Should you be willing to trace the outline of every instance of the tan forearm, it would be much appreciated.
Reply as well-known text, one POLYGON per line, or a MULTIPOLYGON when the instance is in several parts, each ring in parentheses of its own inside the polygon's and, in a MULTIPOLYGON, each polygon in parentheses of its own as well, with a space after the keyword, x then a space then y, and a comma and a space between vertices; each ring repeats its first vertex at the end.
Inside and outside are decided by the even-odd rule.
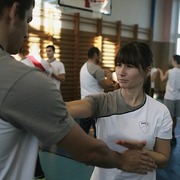
POLYGON ((128 150, 122 153, 121 154, 112 150, 102 141, 94 138, 88 135, 76 124, 75 124, 71 131, 57 144, 59 145, 67 151, 72 157, 74 159, 90 165, 97 166, 105 168, 116 168, 121 169, 128 172, 134 172, 138 173, 145 174, 148 172, 146 171, 151 171, 156 167, 154 161, 139 150, 128 150))
POLYGON ((162 71, 160 71, 160 78, 163 83, 165 81, 165 77, 162 71))
POLYGON ((72 117, 77 118, 87 118, 92 116, 92 109, 91 104, 84 100, 78 100, 74 101, 66 102, 66 105, 67 109, 71 115, 72 117))
POLYGON ((65 80, 65 74, 59 74, 59 75, 52 73, 52 77, 53 77, 57 80, 61 82, 64 82, 65 80))
POLYGON ((162 70, 158 68, 158 69, 160 76, 161 81, 164 82, 167 80, 167 73, 164 74, 162 70))
POLYGON ((160 168, 164 167, 167 163, 169 159, 169 157, 167 157, 161 153, 153 151, 148 150, 144 150, 148 153, 146 154, 153 159, 154 159, 155 162, 158 168, 160 168))

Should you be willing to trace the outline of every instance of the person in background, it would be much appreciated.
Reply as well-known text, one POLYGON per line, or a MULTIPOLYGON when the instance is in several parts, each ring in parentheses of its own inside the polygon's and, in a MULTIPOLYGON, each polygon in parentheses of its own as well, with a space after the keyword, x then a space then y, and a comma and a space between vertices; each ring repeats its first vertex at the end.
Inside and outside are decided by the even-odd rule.
POLYGON ((52 73, 51 77, 53 81, 56 85, 56 87, 60 90, 61 83, 65 81, 65 68, 63 63, 59 60, 58 60, 54 57, 55 51, 55 47, 52 45, 48 45, 46 48, 46 53, 48 58, 47 62, 50 63, 50 64, 52 68, 52 73))
POLYGON ((36 67, 38 68, 49 77, 51 77, 52 71, 52 69, 49 63, 44 60, 40 57, 40 55, 37 56, 37 55, 33 53, 27 54, 29 55, 24 55, 22 51, 22 48, 20 48, 20 50, 18 54, 12 56, 17 60, 20 61, 25 64, 29 66, 36 67))
POLYGON ((155 81, 156 80, 158 73, 158 69, 154 67, 152 67, 151 70, 151 77, 150 75, 151 79, 151 97, 155 96, 154 95, 155 83, 155 81))
POLYGON ((144 174, 154 170, 156 167, 154 160, 141 150, 147 142, 126 142, 130 148, 122 153, 112 150, 102 141, 94 138, 86 134, 78 125, 67 110, 60 91, 56 87, 49 77, 44 75, 41 70, 26 65, 14 59, 10 54, 17 54, 22 46, 24 40, 28 35, 28 25, 32 19, 32 11, 35 4, 35 0, 1 0, 0 3, 0 87, 0 155, 0 179, 7 180, 33 180, 38 151, 38 145, 39 141, 44 144, 49 145, 56 144, 62 148, 71 155, 73 159, 90 165, 106 168, 115 168, 130 172, 134 172, 144 174))
MULTIPOLYGON (((123 143, 118 141, 118 139, 122 139, 130 141, 140 141, 145 140, 148 144, 141 150, 146 152, 148 156, 154 159, 158 167, 164 167, 168 161, 170 156, 170 140, 172 136, 172 120, 169 111, 165 105, 150 97, 149 95, 145 94, 145 86, 150 84, 147 81, 151 71, 151 66, 153 62, 152 52, 147 44, 140 42, 132 42, 127 44, 118 51, 115 60, 117 77, 120 87, 120 89, 107 93, 99 93, 94 95, 90 95, 81 100, 72 101, 66 103, 68 111, 70 112, 72 116, 77 118, 94 117, 98 118, 96 123, 97 137, 107 143, 112 149, 121 153, 126 150, 124 146, 120 146, 117 144, 123 145, 123 143)), ((118 169, 106 169, 99 167, 95 167, 90 180, 118 180, 122 179, 145 180, 156 180, 156 170, 149 172, 145 175, 135 173, 131 173, 118 169)))
MULTIPOLYGON (((28 62, 30 59, 34 66, 35 66, 39 68, 49 77, 53 76, 52 75, 52 69, 51 65, 40 56, 40 50, 38 44, 32 44, 29 49, 29 53, 30 54, 26 55, 27 61, 28 62)), ((26 64, 26 61, 24 60, 23 60, 25 64, 26 64)))
MULTIPOLYGON (((87 57, 88 55, 88 59, 81 68, 80 71, 80 85, 81 99, 82 99, 86 96, 92 94, 99 93, 104 91, 104 89, 111 88, 113 87, 113 83, 112 76, 111 72, 107 70, 103 70, 100 66, 100 59, 101 55, 100 50, 96 47, 92 47, 88 50, 87 57)), ((96 137, 96 127, 95 129, 96 118, 93 118, 89 117, 91 118, 81 119, 79 121, 80 125, 84 130, 87 133, 89 133, 91 126, 93 127, 94 131, 94 137, 96 137)))
POLYGON ((173 136, 171 140, 171 144, 176 144, 177 142, 177 140, 175 136, 175 130, 177 119, 180 115, 180 56, 175 54, 172 58, 172 64, 173 68, 166 71, 164 75, 163 71, 159 67, 158 70, 160 74, 160 78, 162 82, 166 82, 166 88, 164 98, 164 104, 166 105, 170 112, 173 120, 173 133, 172 131, 173 136))

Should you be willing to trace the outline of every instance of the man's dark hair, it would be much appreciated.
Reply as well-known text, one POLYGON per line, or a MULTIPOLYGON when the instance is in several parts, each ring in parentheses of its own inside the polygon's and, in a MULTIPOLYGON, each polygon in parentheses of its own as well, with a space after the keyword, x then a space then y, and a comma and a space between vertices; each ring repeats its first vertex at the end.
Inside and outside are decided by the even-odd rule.
POLYGON ((173 58, 175 62, 176 60, 177 64, 180 64, 180 56, 175 54, 174 56, 173 54, 173 58))
POLYGON ((97 56, 98 55, 100 54, 100 50, 96 47, 91 47, 88 51, 88 58, 92 58, 96 52, 97 56))
POLYGON ((19 3, 19 7, 18 14, 19 18, 24 19, 25 17, 25 11, 29 9, 30 9, 31 6, 33 6, 34 8, 35 4, 35 0, 0 0, 0 15, 1 17, 4 9, 5 8, 7 8, 12 6, 14 2, 18 2, 19 3))
POLYGON ((53 45, 49 45, 45 47, 47 48, 45 49, 50 48, 54 51, 52 52, 55 52, 55 47, 53 45))

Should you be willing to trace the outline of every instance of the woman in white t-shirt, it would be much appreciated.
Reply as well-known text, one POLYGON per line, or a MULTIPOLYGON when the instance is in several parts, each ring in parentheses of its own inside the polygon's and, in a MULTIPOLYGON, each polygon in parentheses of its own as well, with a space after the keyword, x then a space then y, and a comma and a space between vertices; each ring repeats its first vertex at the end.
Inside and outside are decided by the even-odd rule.
MULTIPOLYGON (((147 82, 149 78, 151 70, 151 66, 153 63, 152 52, 147 44, 139 42, 133 42, 124 46, 117 54, 115 59, 117 79, 121 88, 112 92, 106 93, 101 93, 94 95, 90 95, 81 100, 73 101, 67 103, 67 107, 72 116, 83 118, 93 116, 98 118, 96 126, 97 130, 97 137, 107 143, 111 149, 118 151, 123 153, 129 146, 125 147, 126 141, 140 141, 145 140, 146 144, 142 151, 145 151, 148 156, 154 159, 158 167, 162 167, 165 166, 169 159, 170 153, 170 140, 172 136, 172 120, 169 111, 166 106, 149 96, 145 92, 147 82), (117 141, 121 139, 124 141, 117 141)), ((107 169, 95 167, 90 180, 121 180, 119 179, 128 180, 130 179, 135 180, 156 180, 156 170, 155 170, 144 175, 140 174, 127 172, 117 169, 107 169)))

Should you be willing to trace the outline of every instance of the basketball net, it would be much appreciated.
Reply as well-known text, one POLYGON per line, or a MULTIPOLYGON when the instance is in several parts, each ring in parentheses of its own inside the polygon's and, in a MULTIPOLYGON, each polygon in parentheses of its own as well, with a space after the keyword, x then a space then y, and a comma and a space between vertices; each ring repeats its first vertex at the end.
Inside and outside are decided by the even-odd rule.
POLYGON ((105 9, 108 3, 108 0, 90 0, 89 3, 93 13, 93 18, 102 18, 102 14, 105 13, 106 15, 107 11, 106 9, 105 9))

